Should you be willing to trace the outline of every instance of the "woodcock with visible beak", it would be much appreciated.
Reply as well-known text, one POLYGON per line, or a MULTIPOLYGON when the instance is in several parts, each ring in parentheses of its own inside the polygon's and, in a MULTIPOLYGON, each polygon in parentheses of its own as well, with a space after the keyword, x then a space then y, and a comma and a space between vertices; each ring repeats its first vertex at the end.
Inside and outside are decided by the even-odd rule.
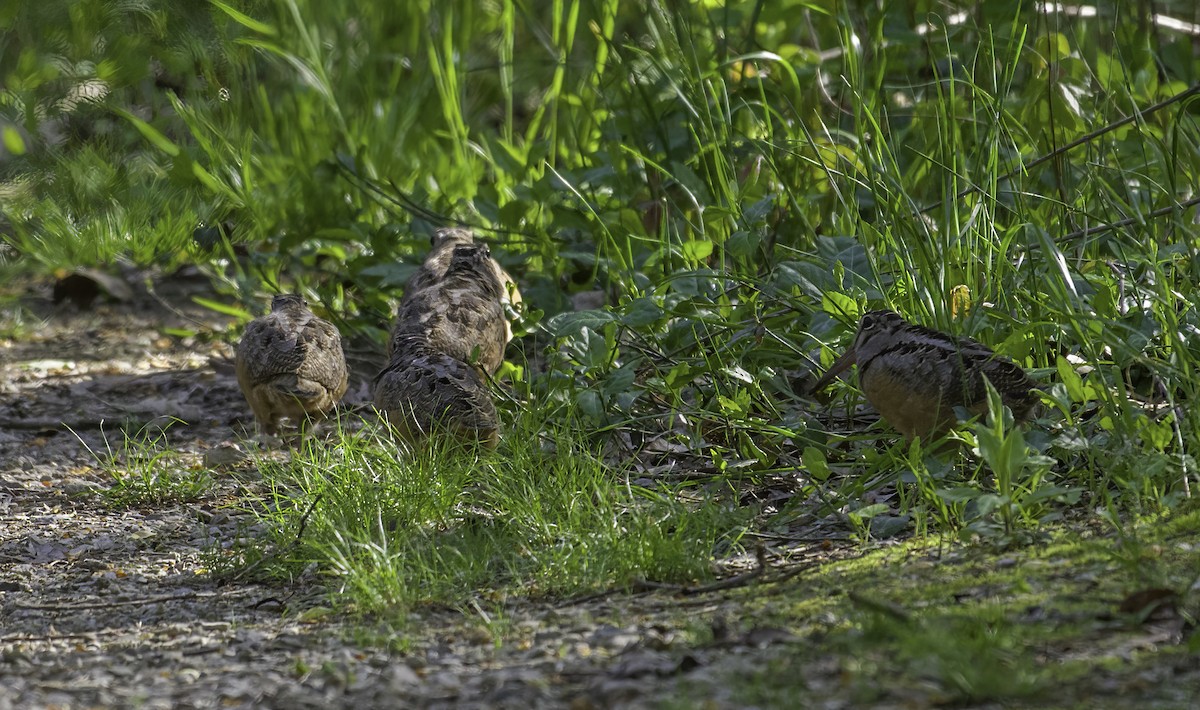
POLYGON ((986 376, 1019 423, 1030 418, 1038 401, 1035 391, 1039 386, 1021 367, 982 344, 969 338, 952 336, 932 329, 910 324, 894 311, 876 310, 863 315, 852 345, 812 387, 816 393, 853 364, 858 364, 860 386, 867 399, 885 420, 909 440, 919 437, 926 441, 945 435, 957 421, 955 407, 962 407, 974 416, 987 410, 986 376))

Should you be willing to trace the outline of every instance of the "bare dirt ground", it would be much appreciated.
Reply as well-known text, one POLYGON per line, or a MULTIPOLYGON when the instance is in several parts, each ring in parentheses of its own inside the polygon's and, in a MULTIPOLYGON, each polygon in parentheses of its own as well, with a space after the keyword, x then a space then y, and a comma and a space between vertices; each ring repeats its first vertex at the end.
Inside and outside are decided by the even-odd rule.
POLYGON ((410 633, 372 632, 369 621, 341 619, 327 607, 330 592, 316 576, 273 587, 224 579, 206 569, 206 552, 255 531, 253 520, 238 503, 254 470, 251 460, 209 471, 217 485, 194 504, 115 505, 102 494, 115 483, 101 459, 123 446, 122 429, 157 431, 182 458, 162 462, 180 475, 211 469, 204 457, 236 448, 253 422, 233 376, 229 346, 216 339, 163 336, 164 327, 217 333, 228 325, 219 315, 191 303, 189 294, 205 291, 203 279, 183 273, 159 281, 153 295, 137 285, 130 302, 99 302, 90 308, 51 304, 49 284, 32 285, 4 321, 11 338, 0 339, 0 679, 0 708, 165 707, 595 707, 649 704, 664 691, 667 678, 694 676, 719 654, 728 663, 747 653, 794 640, 786 631, 767 629, 718 634, 720 643, 708 649, 688 647, 681 626, 720 624, 741 614, 717 592, 680 599, 666 593, 618 594, 559 604, 522 604, 503 619, 479 610, 423 610, 413 618, 410 633))

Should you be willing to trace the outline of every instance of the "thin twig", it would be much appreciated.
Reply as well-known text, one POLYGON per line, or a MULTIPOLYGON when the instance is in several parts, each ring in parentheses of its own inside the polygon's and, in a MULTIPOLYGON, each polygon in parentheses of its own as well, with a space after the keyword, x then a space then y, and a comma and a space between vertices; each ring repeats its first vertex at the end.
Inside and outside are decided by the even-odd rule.
POLYGON ((323 499, 324 492, 316 496, 302 515, 297 532, 293 540, 284 547, 264 556, 232 576, 232 581, 239 581, 270 560, 275 560, 290 552, 299 546, 307 525, 310 516, 319 502, 323 499))
POLYGON ((1132 217, 1115 222, 1087 228, 1073 232, 1061 237, 1058 241, 1062 242, 1094 234, 1142 223, 1147 220, 1182 211, 1200 204, 1200 197, 1194 197, 1179 204, 1166 206, 1152 211, 1143 216, 1132 217))
POLYGON ((685 596, 690 596, 739 587, 763 576, 765 569, 760 566, 748 572, 731 577, 708 584, 681 588, 680 593, 685 596))
MULTIPOLYGON (((1004 181, 1050 160, 1094 139, 1128 124, 1142 117, 1149 115, 1200 92, 1200 84, 1197 84, 1173 96, 1104 126, 1035 159, 1029 163, 1020 165, 996 178, 995 183, 1004 181)), ((959 191, 952 199, 957 200, 975 192, 980 192, 983 188, 973 185, 959 191)), ((939 200, 918 210, 916 214, 925 214, 943 205, 946 200, 939 200)))
POLYGON ((336 164, 340 172, 358 187, 374 194, 381 203, 387 203, 402 210, 406 213, 437 224, 450 224, 474 230, 513 235, 530 238, 535 235, 520 231, 474 224, 432 211, 419 204, 411 198, 390 179, 387 184, 396 192, 391 194, 381 188, 373 179, 365 177, 338 160, 336 164))
MULTIPOLYGON (((763 585, 773 585, 789 580, 802 573, 818 567, 827 562, 826 560, 794 566, 778 575, 766 575, 768 568, 765 558, 765 549, 761 546, 755 551, 758 564, 754 570, 712 583, 703 585, 690 586, 639 579, 632 584, 631 596, 658 591, 666 591, 685 596, 692 596, 715 591, 721 591, 743 585, 760 578, 763 585)), ((610 589, 566 600, 554 606, 561 607, 577 606, 610 597, 621 592, 621 589, 610 589)), ((685 604, 689 602, 675 601, 674 605, 685 604)))
POLYGON ((792 566, 784 572, 778 575, 772 576, 761 583, 764 585, 777 585, 783 582, 788 581, 798 576, 803 573, 819 567, 832 561, 839 561, 837 560, 822 559, 822 560, 792 566))
POLYGON ((851 589, 847 595, 851 602, 874 613, 899 621, 906 622, 911 620, 911 614, 897 604, 869 597, 851 589))
POLYGON ((760 544, 755 547, 756 566, 753 570, 707 584, 690 586, 656 582, 648 580, 639 580, 635 586, 641 589, 662 590, 672 591, 685 596, 690 596, 733 588, 744 585, 763 576, 768 568, 765 547, 760 544))
POLYGON ((165 595, 138 599, 69 604, 28 604, 18 603, 14 605, 18 608, 27 610, 48 611, 75 611, 114 608, 124 606, 134 606, 212 597, 219 596, 221 592, 192 592, 175 595, 165 595))
POLYGON ((286 608, 286 605, 284 601, 278 597, 272 596, 261 599, 250 606, 250 609, 257 610, 269 604, 275 604, 282 608, 286 608))
POLYGON ((289 547, 294 547, 299 544, 306 528, 309 517, 323 497, 325 493, 319 493, 313 500, 301 518, 296 536, 289 547))
POLYGON ((169 302, 157 293, 156 287, 152 279, 147 278, 144 285, 147 293, 161 306, 169 311, 182 320, 189 322, 198 327, 200 332, 211 334, 216 334, 220 332, 209 323, 187 314, 169 302))
POLYGON ((78 633, 55 634, 32 636, 19 633, 0 637, 0 645, 5 645, 22 643, 49 642, 75 640, 83 639, 88 640, 96 640, 101 633, 111 634, 125 632, 121 630, 107 630, 102 632, 97 631, 78 633))
POLYGON ((167 415, 158 415, 150 419, 139 418, 119 419, 114 418, 102 419, 85 419, 71 420, 40 418, 10 419, 6 418, 0 418, 0 428, 6 428, 20 430, 36 430, 65 428, 71 430, 88 430, 101 427, 106 423, 118 423, 122 426, 128 426, 132 425, 143 426, 150 424, 167 415))

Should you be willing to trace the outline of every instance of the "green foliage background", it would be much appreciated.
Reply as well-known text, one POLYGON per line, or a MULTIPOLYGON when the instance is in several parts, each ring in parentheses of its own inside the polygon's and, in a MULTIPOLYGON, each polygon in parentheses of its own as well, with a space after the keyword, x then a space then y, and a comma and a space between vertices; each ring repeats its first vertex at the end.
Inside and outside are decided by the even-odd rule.
MULTIPOLYGON (((566 598, 618 589, 704 589, 703 579, 758 563, 754 586, 719 592, 738 607, 736 624, 790 627, 803 635, 760 667, 650 680, 683 698, 704 675, 745 704, 795 705, 795 698, 849 691, 857 702, 1098 701, 1097 691, 1182 698, 1200 641, 1196 633, 1196 451, 1200 435, 1200 215, 1200 5, 1191 0, 1111 2, 1057 8, 1014 0, 406 0, 363 4, 317 0, 0 2, 0 279, 128 260, 162 269, 196 263, 213 278, 223 311, 246 319, 276 290, 300 290, 350 336, 382 344, 387 320, 434 227, 456 221, 474 227, 520 283, 527 305, 500 395, 505 435, 498 452, 435 450, 404 456, 369 426, 300 447, 284 462, 263 458, 237 499, 260 523, 247 543, 213 546, 206 573, 233 580, 325 582, 337 606, 403 625, 421 605, 454 607, 484 620, 500 646, 513 599, 566 598), (848 340, 862 311, 881 307, 993 346, 1047 383, 1042 417, 1022 431, 993 400, 990 417, 962 428, 962 452, 939 459, 852 415, 861 399, 851 379, 835 386, 835 406, 805 390, 848 340), (1144 591, 1170 593, 1178 637, 1142 625, 1155 610, 1123 608, 1144 591), (1021 551, 1003 558, 942 553, 946 537, 1021 551), (904 533, 913 543, 867 550, 869 540, 904 533), (836 559, 846 536, 862 543, 858 559, 836 559), (573 297, 600 293, 606 304, 576 310, 573 297), (1109 643, 1121 633, 1152 633, 1143 644, 1109 643), (807 687, 814 671, 837 679, 807 687)), ((182 465, 159 431, 96 458, 115 478, 105 495, 112 506, 167 506, 202 498, 229 475, 182 465)), ((728 647, 697 606, 677 605, 706 653, 728 647)))
MULTIPOLYGON (((1167 504, 1185 489, 1197 432, 1197 236, 1194 202, 1200 162, 1195 34, 1151 21, 1152 9, 1198 24, 1200 11, 1186 3, 1107 3, 1094 14, 1046 13, 1026 2, 632 2, 581 0, 361 4, 305 2, 10 3, 0 13, 3 234, 11 267, 56 269, 128 256, 142 263, 202 262, 227 294, 248 308, 263 291, 298 287, 375 339, 432 226, 456 220, 479 228, 526 290, 533 349, 552 341, 548 372, 530 375, 520 393, 546 411, 562 406, 590 430, 622 429, 644 444, 662 436, 699 455, 721 475, 809 470, 813 492, 849 464, 856 473, 839 491, 849 497, 890 480, 903 480, 932 521, 958 528, 1041 490, 1046 501, 1080 487, 1100 501, 1167 504), (826 430, 813 403, 796 395, 806 372, 826 362, 864 308, 886 305, 923 324, 977 337, 1051 381, 1050 423, 1033 432, 1001 486, 979 467, 964 488, 902 456, 826 430), (570 296, 594 288, 607 294, 611 308, 573 312, 570 296)), ((986 442, 996 457, 1004 452, 1003 430, 986 442)))

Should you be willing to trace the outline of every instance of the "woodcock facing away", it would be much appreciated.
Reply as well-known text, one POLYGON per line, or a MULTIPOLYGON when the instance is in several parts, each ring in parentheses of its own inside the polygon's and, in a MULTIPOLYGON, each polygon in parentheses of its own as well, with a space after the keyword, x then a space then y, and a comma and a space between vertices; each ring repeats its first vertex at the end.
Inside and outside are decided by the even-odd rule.
POLYGON ((416 291, 410 286, 402 300, 388 346, 389 360, 394 355, 401 341, 411 336, 421 336, 433 351, 444 353, 464 362, 478 362, 485 372, 492 374, 500 367, 508 340, 507 322, 501 301, 503 285, 494 268, 488 248, 481 244, 461 244, 454 247, 448 268, 439 279, 416 291))
MULTIPOLYGON (((456 247, 475 245, 474 234, 468 229, 452 227, 437 230, 431 238, 432 249, 425 259, 422 265, 407 282, 401 304, 401 308, 416 295, 443 279, 449 268, 456 247)), ((489 256, 487 263, 499 281, 501 288, 501 303, 506 309, 522 302, 522 298, 514 278, 489 256)), ((512 339, 511 327, 506 317, 505 321, 506 335, 506 342, 512 339)))
POLYGON ((270 313, 251 322, 247 327, 237 347, 235 363, 238 382, 262 430, 269 435, 278 434, 279 419, 290 418, 302 431, 306 420, 320 420, 336 405, 348 387, 348 372, 339 332, 332 324, 316 316, 298 293, 274 296, 270 313))
POLYGON ((813 386, 812 391, 818 391, 853 364, 858 364, 860 386, 867 399, 883 418, 909 440, 919 437, 926 441, 944 435, 956 422, 955 407, 962 407, 973 415, 980 415, 988 408, 984 378, 990 381, 1019 423, 1030 418, 1038 399, 1034 391, 1039 386, 1017 364, 970 338, 952 336, 938 331, 909 323, 894 311, 880 310, 866 313, 862 318, 852 345, 813 386))
POLYGON ((498 416, 487 386, 478 368, 429 347, 428 341, 418 336, 409 336, 397 344, 397 349, 388 365, 376 378, 374 399, 377 409, 383 412, 399 438, 411 444, 425 439, 437 431, 443 431, 463 441, 477 441, 494 448, 499 440, 498 416))
POLYGON ((413 444, 428 437, 436 431, 444 431, 461 440, 474 440, 494 447, 498 440, 498 416, 483 373, 494 373, 501 363, 506 342, 506 319, 501 303, 502 282, 484 244, 460 243, 454 246, 446 270, 420 289, 408 286, 389 343, 389 363, 375 380, 375 405, 385 415, 399 437, 413 444))
MULTIPOLYGON (((431 238, 432 248, 422 265, 407 283, 404 298, 408 298, 409 294, 417 292, 440 280, 449 268, 455 246, 475 244, 474 234, 468 229, 452 227, 438 229, 431 238)), ((521 303, 521 296, 514 279, 492 259, 490 265, 502 284, 505 300, 514 303, 521 303)))

